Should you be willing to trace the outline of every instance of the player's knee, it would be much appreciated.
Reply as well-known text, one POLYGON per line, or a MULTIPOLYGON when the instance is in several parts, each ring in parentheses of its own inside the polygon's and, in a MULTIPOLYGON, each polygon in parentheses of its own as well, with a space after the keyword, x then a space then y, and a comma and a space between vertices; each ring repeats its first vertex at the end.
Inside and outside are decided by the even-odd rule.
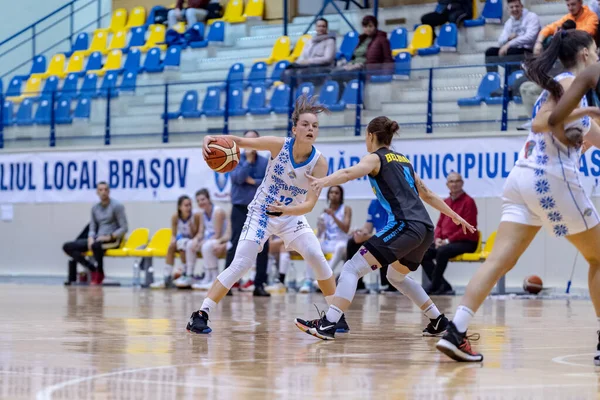
POLYGON ((364 276, 373 270, 379 269, 375 266, 371 267, 364 257, 358 253, 345 263, 341 274, 347 273, 355 275, 358 279, 364 276))
POLYGON ((329 279, 332 275, 332 271, 323 253, 319 248, 314 248, 310 247, 304 252, 303 256, 308 264, 312 269, 317 280, 324 280, 329 279))
POLYGON ((592 269, 596 270, 600 269, 600 257, 599 257, 595 255, 586 257, 585 258, 589 265, 590 269, 592 269))
POLYGON ((390 266, 388 268, 386 276, 389 282, 395 287, 397 287, 402 284, 402 282, 406 279, 406 275, 405 275, 398 271, 394 268, 390 266))
POLYGON ((93 251, 97 251, 102 249, 102 242, 97 241, 92 244, 92 249, 93 251))
POLYGON ((170 243, 168 249, 169 251, 173 252, 177 250, 177 246, 175 242, 171 242, 173 243, 170 243))
POLYGON ((208 240, 203 243, 201 247, 201 250, 203 254, 207 254, 212 251, 212 250, 214 247, 214 243, 212 240, 208 240))

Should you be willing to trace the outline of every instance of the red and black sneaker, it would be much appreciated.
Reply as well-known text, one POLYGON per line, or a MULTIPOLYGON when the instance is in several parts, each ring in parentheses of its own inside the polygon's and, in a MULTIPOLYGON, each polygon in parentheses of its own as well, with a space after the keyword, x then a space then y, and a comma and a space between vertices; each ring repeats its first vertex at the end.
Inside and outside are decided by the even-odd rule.
POLYGON ((476 334, 468 336, 464 333, 459 332, 453 322, 450 321, 445 334, 442 339, 440 339, 436 345, 436 348, 441 352, 456 361, 463 362, 479 362, 483 361, 483 355, 473 351, 471 347, 470 340, 476 341, 479 340, 479 334, 476 334))

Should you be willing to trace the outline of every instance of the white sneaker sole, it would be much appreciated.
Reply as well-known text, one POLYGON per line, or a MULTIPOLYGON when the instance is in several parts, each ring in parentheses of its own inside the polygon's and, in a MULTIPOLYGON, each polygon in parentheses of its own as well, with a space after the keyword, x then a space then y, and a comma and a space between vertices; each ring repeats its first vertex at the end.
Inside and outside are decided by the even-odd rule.
POLYGON ((304 325, 301 323, 296 319, 295 320, 295 325, 302 331, 310 335, 320 339, 323 340, 334 340, 334 338, 328 337, 321 335, 313 328, 309 328, 304 325))
POLYGON ((436 334, 432 334, 424 331, 422 336, 425 337, 439 337, 443 336, 446 332, 446 330, 443 331, 436 334))
POLYGON ((440 339, 436 345, 437 349, 452 359, 459 362, 483 362, 483 356, 472 356, 465 353, 459 349, 452 343, 444 339, 440 339))

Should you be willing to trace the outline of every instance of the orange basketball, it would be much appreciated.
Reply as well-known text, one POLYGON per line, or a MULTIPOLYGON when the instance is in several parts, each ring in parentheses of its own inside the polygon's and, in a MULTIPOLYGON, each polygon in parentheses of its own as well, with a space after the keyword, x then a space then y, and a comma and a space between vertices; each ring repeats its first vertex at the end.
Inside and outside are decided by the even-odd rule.
POLYGON ((231 138, 225 137, 218 137, 215 142, 211 142, 208 146, 212 152, 209 155, 205 160, 211 169, 217 172, 224 173, 232 171, 238 164, 240 160, 240 151, 238 146, 231 138))
POLYGON ((543 283, 541 278, 535 275, 530 276, 526 277, 523 283, 523 289, 527 292, 533 294, 538 294, 543 288, 543 283))

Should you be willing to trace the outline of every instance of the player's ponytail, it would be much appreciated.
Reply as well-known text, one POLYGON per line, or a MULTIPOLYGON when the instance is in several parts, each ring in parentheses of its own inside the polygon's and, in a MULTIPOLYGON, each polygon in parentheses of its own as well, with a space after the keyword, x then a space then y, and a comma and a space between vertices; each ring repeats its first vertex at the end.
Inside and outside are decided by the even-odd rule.
POLYGON ((525 68, 527 76, 534 82, 549 92, 557 100, 563 95, 563 89, 559 82, 547 74, 553 67, 558 59, 566 70, 572 68, 579 62, 577 55, 579 51, 592 45, 593 39, 587 32, 576 30, 563 30, 557 32, 554 36, 548 48, 542 52, 539 56, 530 58, 525 63, 525 68))
POLYGON ((376 136, 378 143, 387 146, 391 144, 393 137, 397 134, 399 130, 399 126, 397 122, 392 120, 385 116, 379 116, 370 121, 367 127, 367 132, 372 134, 376 136))

